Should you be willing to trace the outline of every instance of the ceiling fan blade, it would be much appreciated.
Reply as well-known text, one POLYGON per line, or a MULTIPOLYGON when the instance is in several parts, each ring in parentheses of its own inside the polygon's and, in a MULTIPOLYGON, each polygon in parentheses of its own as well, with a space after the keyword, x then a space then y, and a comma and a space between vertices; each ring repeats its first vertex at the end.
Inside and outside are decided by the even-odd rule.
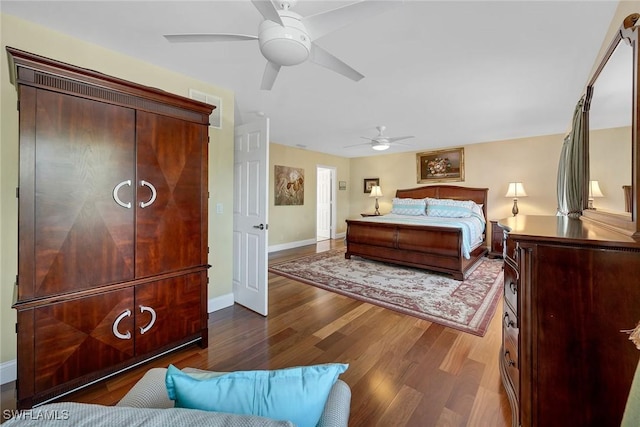
POLYGON ((365 77, 364 76, 342 61, 314 43, 312 42, 309 60, 315 63, 351 79, 351 80, 358 81, 365 77))
POLYGON ((348 148, 360 146, 366 145, 370 145, 370 143, 359 143, 361 144, 357 144, 345 146, 342 148, 348 148))
POLYGON ((279 25, 284 26, 284 25, 276 8, 270 0, 252 0, 253 5, 254 5, 265 19, 272 21, 279 24, 279 25))
POLYGON ((261 90, 271 90, 279 72, 281 66, 269 61, 265 68, 261 85, 261 90))
POLYGON ((163 36, 170 42, 175 43, 198 42, 213 42, 236 41, 257 40, 258 36, 238 34, 227 34, 223 33, 217 34, 211 34, 201 33, 199 34, 168 34, 163 36))
POLYGON ((413 136, 403 136, 399 137, 395 137, 385 138, 389 141, 387 142, 396 142, 402 140, 413 138, 415 137, 413 136))
POLYGON ((313 41, 325 35, 356 21, 360 21, 387 11, 401 4, 403 1, 363 1, 365 0, 338 8, 303 18, 303 23, 313 41))

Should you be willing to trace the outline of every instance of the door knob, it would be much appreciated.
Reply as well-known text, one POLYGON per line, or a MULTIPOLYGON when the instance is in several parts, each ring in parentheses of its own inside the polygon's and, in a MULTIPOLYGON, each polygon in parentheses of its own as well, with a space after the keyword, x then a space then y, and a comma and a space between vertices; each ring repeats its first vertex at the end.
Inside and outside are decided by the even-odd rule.
POLYGON ((253 228, 257 228, 258 229, 263 230, 265 229, 265 225, 264 224, 260 224, 258 225, 254 225, 253 228))

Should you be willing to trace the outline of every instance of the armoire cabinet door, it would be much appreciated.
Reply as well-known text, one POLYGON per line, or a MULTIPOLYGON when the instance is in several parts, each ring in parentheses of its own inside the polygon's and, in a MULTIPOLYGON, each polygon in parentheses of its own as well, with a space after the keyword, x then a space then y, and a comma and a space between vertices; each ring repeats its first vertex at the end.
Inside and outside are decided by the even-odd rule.
POLYGON ((45 296, 128 280, 134 277, 133 243, 134 231, 134 209, 125 206, 133 201, 133 188, 130 181, 134 176, 135 111, 130 109, 49 91, 30 89, 36 95, 21 102, 21 120, 34 120, 35 134, 21 135, 21 157, 34 168, 34 174, 21 174, 20 188, 25 191, 19 208, 28 217, 21 221, 20 243, 33 248, 34 265, 25 264, 20 273, 20 299, 45 296))
POLYGON ((207 175, 203 168, 207 147, 206 126, 152 113, 139 111, 137 117, 136 140, 138 165, 137 174, 138 186, 136 216, 137 231, 136 244, 136 277, 146 277, 165 272, 206 264, 203 260, 203 242, 206 238, 203 228, 203 177, 207 175))
POLYGON ((198 335, 206 325, 203 325, 202 305, 206 299, 202 297, 202 292, 206 284, 206 273, 196 273, 136 286, 135 296, 136 316, 136 356, 144 355, 169 345, 183 342, 198 335))
POLYGON ((134 356, 134 314, 132 310, 134 299, 133 287, 39 307, 34 309, 34 324, 35 338, 32 344, 34 349, 35 392, 38 393, 91 373, 99 372, 126 361, 134 356))

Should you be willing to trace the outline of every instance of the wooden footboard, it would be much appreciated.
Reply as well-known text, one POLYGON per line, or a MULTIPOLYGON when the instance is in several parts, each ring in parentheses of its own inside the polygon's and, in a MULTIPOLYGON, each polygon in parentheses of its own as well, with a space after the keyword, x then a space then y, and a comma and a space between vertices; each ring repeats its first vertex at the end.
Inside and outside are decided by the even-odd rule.
POLYGON ((375 223, 359 220, 347 220, 346 259, 354 255, 376 260, 448 273, 458 280, 463 280, 468 269, 487 253, 487 249, 484 245, 477 248, 471 253, 470 259, 465 259, 462 253, 462 231, 458 229, 382 223, 375 223))
MULTIPOLYGON (((347 220, 346 244, 348 248, 344 257, 359 256, 380 261, 388 262, 452 274, 455 279, 463 280, 466 274, 488 251, 485 245, 478 246, 471 253, 469 259, 465 259, 462 253, 462 230, 444 227, 369 222, 364 220, 347 220)), ((421 199, 427 197, 461 200, 472 200, 482 207, 486 219, 488 188, 475 188, 445 185, 433 185, 396 191, 396 197, 421 199)))

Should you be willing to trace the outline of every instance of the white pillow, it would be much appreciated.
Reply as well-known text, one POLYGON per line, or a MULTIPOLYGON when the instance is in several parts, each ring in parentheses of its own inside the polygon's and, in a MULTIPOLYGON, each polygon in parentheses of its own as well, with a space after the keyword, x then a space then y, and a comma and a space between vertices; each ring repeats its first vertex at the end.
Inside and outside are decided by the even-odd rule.
POLYGON ((483 209, 483 205, 479 205, 474 202, 473 207, 472 209, 474 214, 476 214, 485 224, 486 222, 486 218, 485 220, 483 209))

